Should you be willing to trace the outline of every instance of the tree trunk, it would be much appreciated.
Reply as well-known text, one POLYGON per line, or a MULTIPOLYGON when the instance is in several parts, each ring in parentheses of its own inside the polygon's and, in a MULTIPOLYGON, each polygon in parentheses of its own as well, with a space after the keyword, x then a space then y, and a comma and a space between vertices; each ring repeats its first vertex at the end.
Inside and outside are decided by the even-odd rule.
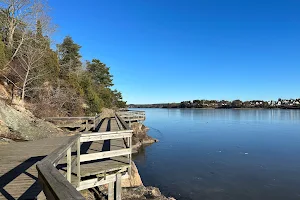
POLYGON ((11 106, 13 104, 14 96, 14 86, 15 88, 14 84, 12 84, 11 93, 11 106))
POLYGON ((29 68, 26 72, 26 73, 23 83, 22 90, 22 94, 21 99, 24 104, 25 95, 25 91, 28 77, 30 69, 29 71, 29 68))
POLYGON ((12 18, 12 22, 11 20, 10 25, 8 33, 8 46, 9 48, 13 48, 13 41, 14 43, 13 38, 16 24, 15 26, 15 24, 12 18))

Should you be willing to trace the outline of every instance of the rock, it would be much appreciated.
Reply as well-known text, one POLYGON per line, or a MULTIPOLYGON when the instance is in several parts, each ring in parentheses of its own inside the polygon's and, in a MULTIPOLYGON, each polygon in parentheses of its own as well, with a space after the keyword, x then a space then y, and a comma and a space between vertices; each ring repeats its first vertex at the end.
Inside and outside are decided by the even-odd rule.
POLYGON ((160 197, 162 195, 159 189, 155 187, 151 187, 151 186, 147 188, 148 190, 148 195, 151 197, 160 197))
POLYGON ((100 186, 99 189, 93 188, 88 189, 80 191, 80 192, 85 199, 88 200, 107 200, 107 194, 105 194, 102 192, 102 188, 100 186))
POLYGON ((0 137, 0 144, 7 144, 15 142, 14 141, 10 139, 2 137, 0 137))
POLYGON ((130 188, 123 188, 122 193, 122 199, 129 200, 138 200, 142 199, 163 200, 175 200, 174 198, 170 197, 168 198, 161 194, 160 190, 159 189, 155 187, 151 187, 139 186, 140 187, 130 188))
POLYGON ((148 132, 149 128, 140 123, 136 122, 133 122, 131 125, 131 127, 133 130, 132 142, 134 151, 139 148, 143 145, 147 144, 151 144, 157 142, 158 142, 158 140, 153 138, 148 135, 147 134, 147 130, 148 132))
POLYGON ((107 118, 108 117, 109 118, 115 116, 115 111, 113 109, 103 108, 102 108, 100 117, 103 119, 103 118, 107 118))
POLYGON ((29 111, 22 108, 17 107, 15 108, 6 104, 5 102, 0 100, 0 136, 11 139, 16 140, 35 140, 49 137, 60 136, 64 134, 62 130, 57 128, 56 126, 50 123, 43 120, 37 118, 29 111))
POLYGON ((122 180, 121 185, 122 183, 122 187, 136 187, 143 186, 143 183, 140 176, 137 168, 134 162, 131 162, 131 176, 127 179, 122 180))
POLYGON ((0 135, 3 137, 8 138, 10 131, 6 124, 1 120, 0 121, 0 135))
POLYGON ((7 91, 3 85, 1 83, 0 86, 0 98, 3 99, 8 100, 10 97, 9 93, 7 91))
POLYGON ((88 200, 96 200, 95 196, 94 195, 91 191, 87 190, 84 190, 80 191, 80 192, 85 199, 88 200))
POLYGON ((129 188, 123 188, 122 191, 122 198, 126 200, 141 199, 146 199, 146 197, 144 195, 146 191, 144 186, 139 186, 141 187, 129 188))

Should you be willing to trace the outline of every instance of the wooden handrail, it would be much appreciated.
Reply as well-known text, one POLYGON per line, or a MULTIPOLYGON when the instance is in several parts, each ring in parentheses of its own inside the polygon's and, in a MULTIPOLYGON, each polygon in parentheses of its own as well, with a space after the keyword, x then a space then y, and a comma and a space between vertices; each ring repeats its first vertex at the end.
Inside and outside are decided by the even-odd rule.
POLYGON ((100 114, 95 115, 97 116, 93 116, 77 117, 48 117, 44 119, 48 120, 91 120, 98 119, 100 116, 100 114))
POLYGON ((127 123, 118 115, 120 114, 115 113, 116 118, 120 121, 122 126, 123 126, 125 130, 131 130, 131 129, 127 123))
POLYGON ((56 167, 55 167, 61 158, 65 156, 67 151, 70 151, 71 147, 80 139, 80 135, 76 135, 71 137, 66 143, 62 145, 54 151, 41 161, 38 162, 36 166, 38 173, 38 180, 42 185, 43 191, 47 199, 52 199, 61 200, 70 199, 83 200, 84 198, 73 186, 64 176, 60 173, 56 167))
POLYGON ((50 121, 57 123, 59 121, 75 121, 75 122, 71 124, 67 123, 66 125, 65 123, 57 124, 56 125, 61 128, 74 127, 79 126, 77 127, 82 127, 86 129, 86 131, 90 130, 92 127, 94 131, 95 129, 96 131, 97 126, 99 123, 101 119, 100 114, 97 115, 93 117, 87 117, 89 116, 83 117, 51 117, 45 118, 45 120, 50 121), (80 121, 80 123, 76 122, 76 121, 80 121), (92 123, 89 123, 89 121, 92 121, 92 123))
POLYGON ((75 135, 71 137, 70 137, 66 143, 65 143, 55 150, 41 161, 42 162, 47 161, 51 163, 52 165, 56 166, 61 158, 63 158, 66 154, 67 150, 73 146, 80 137, 80 135, 75 135))

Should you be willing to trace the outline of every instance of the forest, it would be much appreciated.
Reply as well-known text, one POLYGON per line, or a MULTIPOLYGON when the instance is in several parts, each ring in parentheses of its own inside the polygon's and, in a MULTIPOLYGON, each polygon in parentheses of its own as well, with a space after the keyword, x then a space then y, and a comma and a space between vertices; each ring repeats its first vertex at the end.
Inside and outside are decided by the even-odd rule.
POLYGON ((70 35, 66 36, 61 44, 55 44, 52 39, 53 35, 57 29, 57 25, 54 25, 49 14, 49 7, 45 1, 37 0, 0 0, 0 64, 1 84, 8 91, 10 96, 9 103, 24 106, 40 117, 51 116, 68 116, 91 115, 101 112, 101 108, 118 108, 125 107, 126 103, 123 101, 121 92, 112 89, 113 83, 113 76, 110 72, 110 68, 98 58, 86 61, 82 57, 80 53, 81 45, 76 43, 70 35))

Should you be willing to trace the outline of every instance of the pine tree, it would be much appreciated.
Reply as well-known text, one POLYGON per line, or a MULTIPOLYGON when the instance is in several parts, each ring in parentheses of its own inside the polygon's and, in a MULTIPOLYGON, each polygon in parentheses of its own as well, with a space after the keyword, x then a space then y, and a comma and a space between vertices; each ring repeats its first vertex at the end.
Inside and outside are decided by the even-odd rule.
POLYGON ((61 67, 60 68, 60 76, 63 78, 69 74, 69 73, 74 72, 81 69, 82 64, 80 60, 81 56, 79 52, 81 46, 75 43, 74 43, 73 39, 69 36, 66 36, 62 44, 56 46, 58 47, 59 63, 61 67))
POLYGON ((98 59, 93 59, 92 62, 87 62, 87 71, 91 74, 92 78, 95 82, 97 84, 102 86, 107 87, 113 86, 112 80, 112 76, 109 71, 109 67, 108 67, 98 59))

